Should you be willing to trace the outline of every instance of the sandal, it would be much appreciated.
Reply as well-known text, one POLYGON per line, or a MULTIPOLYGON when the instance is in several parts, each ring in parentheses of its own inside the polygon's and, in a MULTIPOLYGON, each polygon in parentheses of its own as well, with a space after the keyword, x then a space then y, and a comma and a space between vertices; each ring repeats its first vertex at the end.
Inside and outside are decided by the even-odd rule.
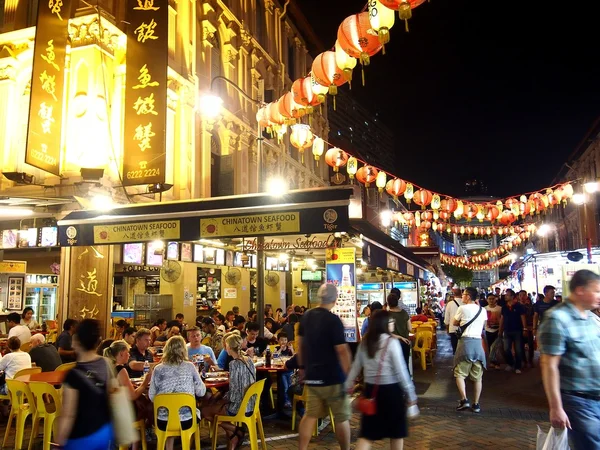
POLYGON ((230 444, 228 448, 230 450, 235 450, 239 449, 242 445, 244 440, 245 433, 241 427, 236 427, 235 431, 234 432, 229 439, 229 444, 230 444), (238 438, 238 441, 233 446, 234 442, 234 438, 238 438))

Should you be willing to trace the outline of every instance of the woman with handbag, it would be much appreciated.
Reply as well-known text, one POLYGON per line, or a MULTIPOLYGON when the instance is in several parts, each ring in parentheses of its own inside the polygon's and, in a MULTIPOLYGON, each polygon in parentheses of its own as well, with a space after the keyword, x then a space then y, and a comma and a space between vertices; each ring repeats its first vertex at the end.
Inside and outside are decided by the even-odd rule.
POLYGON ((358 400, 358 407, 362 414, 360 434, 355 450, 369 450, 373 441, 390 438, 390 449, 401 450, 403 446, 403 440, 408 434, 407 408, 416 405, 417 399, 415 389, 408 372, 399 341, 391 336, 394 326, 394 322, 389 313, 383 310, 378 310, 372 314, 367 332, 359 348, 346 382, 346 388, 351 391, 357 376, 363 370, 365 382, 365 391, 358 400))
POLYGON ((57 443, 67 450, 106 450, 113 439, 113 431, 109 406, 108 384, 112 377, 109 366, 105 359, 95 353, 101 337, 100 324, 97 320, 86 319, 81 321, 73 337, 73 345, 77 359, 76 366, 67 373, 63 386, 63 399, 62 412, 58 421, 57 443))
MULTIPOLYGON (((119 382, 120 386, 127 388, 129 399, 135 404, 136 420, 144 420, 146 428, 150 428, 154 426, 153 413, 153 403, 144 395, 148 388, 153 370, 152 367, 148 374, 137 388, 134 388, 126 368, 130 355, 129 351, 130 347, 126 341, 122 340, 118 340, 111 343, 104 351, 104 357, 111 361, 115 369, 116 377, 119 382)), ((133 450, 138 449, 138 443, 133 443, 133 450)))

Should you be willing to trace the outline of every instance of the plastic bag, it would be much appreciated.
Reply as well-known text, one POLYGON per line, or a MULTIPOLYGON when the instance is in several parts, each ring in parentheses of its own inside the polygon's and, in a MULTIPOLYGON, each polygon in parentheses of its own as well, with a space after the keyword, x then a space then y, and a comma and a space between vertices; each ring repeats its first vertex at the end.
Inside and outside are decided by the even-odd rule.
POLYGON ((560 430, 556 430, 552 426, 547 434, 543 432, 538 425, 537 441, 536 450, 569 450, 570 448, 568 442, 568 434, 566 429, 560 430))
POLYGON ((499 365, 504 362, 504 352, 503 341, 501 338, 497 338, 492 345, 489 351, 490 363, 499 365))

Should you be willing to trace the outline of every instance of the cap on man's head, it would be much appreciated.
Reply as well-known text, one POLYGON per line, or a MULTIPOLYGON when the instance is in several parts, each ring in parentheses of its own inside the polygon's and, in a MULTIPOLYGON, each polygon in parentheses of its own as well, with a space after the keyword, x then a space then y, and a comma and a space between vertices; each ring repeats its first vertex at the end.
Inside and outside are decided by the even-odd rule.
POLYGON ((317 293, 317 296, 321 304, 329 304, 334 303, 337 299, 338 295, 338 291, 336 287, 332 284, 327 283, 320 286, 317 293))

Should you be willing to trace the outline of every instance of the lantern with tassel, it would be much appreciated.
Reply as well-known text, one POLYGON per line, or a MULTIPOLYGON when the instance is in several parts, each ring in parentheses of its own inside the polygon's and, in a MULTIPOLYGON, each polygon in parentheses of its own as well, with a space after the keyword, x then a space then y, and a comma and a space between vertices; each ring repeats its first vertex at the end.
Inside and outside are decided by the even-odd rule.
POLYGON ((301 110, 294 100, 291 91, 282 96, 278 102, 279 104, 279 111, 283 117, 287 118, 286 123, 289 124, 294 123, 296 118, 300 118, 301 114, 301 110))
POLYGON ((389 30, 393 27, 395 20, 395 15, 393 10, 385 6, 378 0, 370 0, 368 3, 369 21, 370 19, 371 28, 377 33, 379 41, 382 45, 382 52, 385 56, 385 44, 389 43, 390 39, 390 35, 389 30))
POLYGON ((424 189, 420 189, 414 193, 414 196, 413 201, 423 209, 425 209, 425 207, 431 203, 433 195, 430 191, 424 189))
POLYGON ((310 129, 309 125, 301 124, 296 124, 291 126, 292 130, 290 137, 290 143, 300 151, 301 157, 301 162, 304 163, 304 153, 305 149, 313 145, 314 136, 310 129))
POLYGON ((335 58, 337 66, 341 69, 346 79, 349 83, 351 88, 352 75, 353 71, 357 64, 357 59, 347 54, 342 48, 338 40, 336 40, 335 47, 335 58))
POLYGON ((314 74, 311 72, 310 76, 311 86, 312 91, 319 101, 318 102, 319 104, 324 102, 326 97, 326 95, 329 91, 329 88, 318 83, 314 74))
POLYGON ((376 178, 376 185, 380 194, 382 194, 384 189, 385 189, 387 181, 387 176, 385 172, 383 171, 379 171, 376 178))
MULTIPOLYGON (((370 58, 381 50, 382 46, 376 34, 371 29, 368 12, 364 12, 348 17, 343 21, 338 30, 338 40, 342 48, 347 54, 360 60, 362 67, 370 64, 370 58)), ((364 70, 363 68, 362 79, 364 86, 364 70)))
POLYGON ((359 182, 364 184, 366 188, 370 188, 371 184, 376 181, 377 176, 379 172, 374 166, 369 165, 365 165, 359 169, 356 174, 356 177, 359 182))
MULTIPOLYGON (((312 72, 317 83, 328 88, 328 93, 333 96, 337 95, 338 90, 337 87, 342 85, 348 81, 344 76, 342 70, 337 66, 335 52, 331 51, 327 51, 318 55, 315 59, 312 66, 312 72)), ((334 99, 333 97, 335 111, 335 96, 334 99)))
POLYGON ((497 207, 495 206, 490 206, 488 209, 486 216, 486 219, 491 222, 493 222, 496 220, 500 213, 497 207))
POLYGON ((409 30, 408 21, 412 16, 412 10, 426 1, 424 0, 380 0, 383 5, 393 10, 398 10, 400 20, 405 20, 405 28, 408 33, 409 30))
POLYGON ((405 193, 404 191, 404 196, 408 204, 410 204, 414 196, 414 187, 412 183, 407 183, 406 186, 405 193))
POLYGON ((481 205, 477 205, 477 209, 476 218, 480 221, 478 222, 483 222, 484 218, 485 218, 484 207, 481 205))
POLYGON ((398 201, 398 197, 403 194, 406 188, 406 182, 400 179, 396 178, 395 179, 389 180, 386 185, 386 191, 393 199, 396 203, 398 201))
POLYGON ((441 209, 446 212, 449 213, 453 213, 457 208, 457 201, 454 199, 449 197, 441 201, 441 209))
POLYGON ((291 93, 292 91, 293 98, 296 103, 306 108, 306 112, 310 114, 313 112, 313 108, 318 105, 320 101, 317 95, 313 92, 312 87, 312 83, 311 78, 312 77, 308 76, 297 80, 293 83, 291 93))
POLYGON ((323 155, 324 151, 324 141, 323 139, 319 137, 315 137, 313 144, 312 152, 318 168, 320 157, 323 155))
POLYGON ((351 183, 355 176, 358 170, 358 160, 354 157, 350 157, 347 161, 347 170, 351 183))
POLYGON ((431 208, 435 211, 439 210, 441 207, 441 200, 439 194, 434 194, 432 197, 431 204, 431 208))
POLYGON ((328 150, 325 155, 325 162, 332 168, 335 173, 339 172, 339 168, 345 166, 348 161, 348 154, 344 151, 336 147, 335 147, 328 150))
POLYGON ((259 107, 258 113, 257 111, 256 118, 257 122, 261 128, 266 129, 269 134, 271 134, 271 125, 267 118, 266 111, 266 107, 264 106, 260 108, 259 107))

